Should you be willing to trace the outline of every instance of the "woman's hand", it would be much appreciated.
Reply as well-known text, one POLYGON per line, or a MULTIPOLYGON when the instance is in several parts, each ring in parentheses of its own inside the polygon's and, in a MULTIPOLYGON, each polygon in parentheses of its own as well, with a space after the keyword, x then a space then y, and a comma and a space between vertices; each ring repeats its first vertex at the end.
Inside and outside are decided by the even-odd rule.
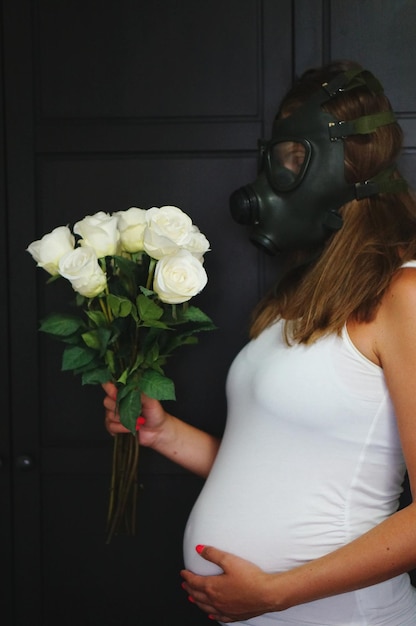
MULTIPOLYGON (((206 477, 211 468, 218 450, 219 444, 219 439, 167 413, 160 402, 142 394, 142 403, 141 416, 138 416, 138 433, 140 445, 150 447, 172 461, 190 471, 201 476, 206 477)), ((110 434, 124 433, 131 432, 120 423, 120 417, 117 411, 117 388, 113 383, 108 382, 102 385, 106 395, 103 402, 105 409, 105 426, 110 434)))
POLYGON ((211 576, 202 576, 194 574, 188 570, 183 570, 181 574, 184 580, 182 586, 189 595, 189 600, 206 612, 211 619, 223 622, 232 622, 242 620, 246 620, 259 615, 277 610, 277 602, 274 602, 272 584, 277 575, 268 574, 249 561, 210 546, 197 546, 197 551, 203 558, 216 564, 223 570, 222 574, 211 576))
MULTIPOLYGON (((142 394, 142 409, 141 414, 138 418, 138 431, 140 444, 146 446, 152 446, 158 434, 165 422, 168 416, 159 401, 142 394)), ((127 433, 131 432, 120 423, 120 416, 117 410, 116 400, 117 396, 117 388, 113 383, 108 382, 102 385, 106 395, 103 402, 105 409, 105 427, 112 436, 118 433, 127 433)))

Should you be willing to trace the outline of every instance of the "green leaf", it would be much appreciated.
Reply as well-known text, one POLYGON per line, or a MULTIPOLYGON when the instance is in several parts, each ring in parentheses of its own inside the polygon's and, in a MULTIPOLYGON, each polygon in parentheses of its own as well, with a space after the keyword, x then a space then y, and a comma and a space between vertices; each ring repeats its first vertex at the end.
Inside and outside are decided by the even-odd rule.
POLYGON ((111 379, 111 374, 108 368, 102 367, 104 368, 96 368, 83 374, 82 375, 82 385, 91 384, 103 384, 111 379))
POLYGON ((116 317, 126 317, 130 314, 132 310, 133 304, 129 299, 109 293, 106 297, 108 305, 112 313, 116 317))
POLYGON ((159 320, 163 314, 163 309, 151 299, 144 294, 140 294, 137 298, 136 302, 138 311, 140 317, 143 322, 151 322, 155 320, 159 320))
POLYGON ((144 363, 148 366, 152 366, 152 364, 158 360, 160 352, 158 342, 154 342, 145 352, 144 355, 144 363))
POLYGON ((175 400, 176 398, 174 384, 172 380, 156 371, 149 368, 148 370, 144 371, 139 380, 140 389, 148 396, 159 400, 175 400))
POLYGON ((87 365, 92 362, 95 356, 95 352, 85 347, 85 348, 78 346, 70 346, 64 349, 62 360, 62 370, 65 371, 72 370, 83 367, 87 365))
POLYGON ((138 312, 136 306, 132 306, 131 315, 137 326, 139 323, 139 317, 138 312))
POLYGON ((115 358, 114 351, 110 350, 107 350, 105 354, 105 362, 107 365, 109 370, 113 375, 115 372, 116 367, 115 364, 115 358))
POLYGON ((140 415, 142 406, 141 399, 141 390, 136 386, 127 386, 119 390, 118 395, 118 407, 121 423, 134 434, 136 433, 136 425, 137 419, 140 415))
POLYGON ((199 341, 200 340, 196 337, 188 335, 189 336, 184 337, 182 341, 182 345, 194 345, 198 343, 199 341))
POLYGON ((192 331, 187 333, 175 334, 170 341, 166 343, 165 348, 165 353, 168 354, 172 353, 175 350, 183 345, 189 345, 198 343, 198 338, 193 336, 192 335, 192 331))
POLYGON ((137 356, 133 365, 131 366, 129 374, 130 373, 132 373, 138 369, 143 363, 145 359, 145 357, 143 353, 141 351, 137 356))
POLYGON ((145 296, 154 296, 157 294, 154 291, 147 288, 143 286, 139 286, 140 290, 145 296))
POLYGON ((154 327, 150 327, 146 332, 144 339, 142 342, 142 351, 145 355, 151 349, 154 343, 158 343, 161 336, 166 335, 163 331, 154 327))
POLYGON ((82 334, 82 337, 86 345, 90 348, 94 349, 98 351, 100 347, 100 343, 98 334, 97 330, 93 330, 82 334))
POLYGON ((217 328, 209 316, 208 316, 202 311, 198 308, 194 306, 188 306, 182 313, 184 318, 191 322, 197 322, 198 324, 202 324, 204 330, 212 329, 213 330, 217 328))
POLYGON ((137 268, 137 264, 133 261, 125 257, 115 255, 113 258, 116 265, 120 270, 123 274, 132 278, 135 274, 137 268))
POLYGON ((117 379, 117 382, 122 383, 120 384, 126 385, 130 371, 129 368, 126 368, 117 379))
POLYGON ((81 329, 86 328, 85 322, 79 317, 67 314, 53 313, 43 320, 42 319, 39 330, 61 338, 69 337, 81 329))
POLYGON ((113 256, 116 267, 120 270, 120 276, 128 279, 133 283, 137 284, 146 280, 149 263, 149 257, 144 253, 139 253, 135 255, 136 259, 135 261, 125 257, 113 256))
POLYGON ((108 325, 108 321, 105 315, 102 311, 98 311, 91 310, 87 311, 87 317, 91 320, 96 327, 104 327, 108 325))
POLYGON ((92 361, 74 369, 73 370, 73 374, 76 375, 82 375, 87 372, 91 372, 95 369, 101 368, 102 364, 102 363, 100 359, 95 357, 92 361))
POLYGON ((78 293, 77 293, 75 298, 75 302, 76 306, 81 307, 83 307, 87 302, 88 304, 88 298, 78 293))
POLYGON ((156 328, 166 330, 171 330, 169 326, 164 322, 157 320, 148 320, 144 322, 143 321, 143 326, 149 328, 156 328))
POLYGON ((102 355, 104 354, 109 343, 112 334, 110 329, 106 328, 97 328, 99 329, 92 330, 82 334, 82 337, 85 343, 88 347, 97 351, 102 355))

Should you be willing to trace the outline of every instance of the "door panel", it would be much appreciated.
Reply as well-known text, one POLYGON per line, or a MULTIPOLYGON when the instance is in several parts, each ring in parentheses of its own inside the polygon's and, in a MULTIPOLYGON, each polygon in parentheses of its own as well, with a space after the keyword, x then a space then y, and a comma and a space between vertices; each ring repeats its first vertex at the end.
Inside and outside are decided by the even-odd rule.
MULTIPOLYGON (((0 509, 2 513, 0 517, 0 558, 4 568, 3 587, 0 592, 0 614, 5 619, 5 623, 11 623, 12 617, 12 580, 10 575, 13 556, 12 543, 12 528, 11 505, 12 490, 11 475, 11 440, 10 433, 11 411, 9 364, 10 351, 8 332, 9 321, 8 302, 8 283, 7 279, 8 263, 7 219, 6 204, 6 182, 5 167, 6 161, 4 129, 4 125, 0 124, 0 131, 0 265, 3 269, 3 279, 0 283, 0 364, 1 371, 0 382, 0 390, 3 407, 3 414, 0 420, 0 509)), ((0 86, 0 119, 4 120, 4 105, 3 82, 0 86)), ((3 60, 2 33, 0 31, 0 61, 1 67, 3 60)))
POLYGON ((39 0, 36 4, 36 30, 38 113, 40 120, 87 119, 124 120, 152 118, 195 118, 203 116, 233 117, 259 114, 259 91, 254 89, 258 76, 258 55, 260 48, 260 3, 246 0, 212 0, 202 3, 185 0, 179 3, 161 0, 147 3, 130 0, 104 4, 99 0, 62 2, 39 0))
POLYGON ((15 451, 30 458, 30 469, 15 476, 16 626, 29 623, 90 625, 171 624, 172 614, 184 624, 205 623, 206 617, 186 600, 178 575, 182 564, 182 535, 188 513, 203 483, 147 449, 141 451, 138 535, 134 538, 115 537, 109 546, 105 544, 105 521, 113 441, 104 430, 101 389, 82 387, 78 379, 60 371, 62 346, 37 331, 40 319, 47 313, 67 307, 74 294, 65 282, 46 285, 47 274, 36 269, 25 249, 29 243, 59 225, 70 224, 94 212, 175 204, 185 210, 210 240, 212 250, 205 256, 209 285, 195 301, 218 324, 218 330, 200 338, 199 346, 183 347, 166 367, 176 384, 177 399, 170 408, 190 422, 220 435, 225 417, 224 379, 233 356, 246 340, 249 313, 264 286, 263 261, 258 251, 247 243, 247 233, 232 222, 227 204, 230 192, 255 176, 257 138, 264 135, 277 99, 290 80, 291 29, 287 27, 292 3, 249 0, 161 2, 122 0, 116 3, 39 0, 3 0, 7 59, 5 65, 9 228, 11 265, 10 284, 21 287, 11 291, 10 305, 12 398, 15 451), (270 60, 279 58, 277 73, 270 60))

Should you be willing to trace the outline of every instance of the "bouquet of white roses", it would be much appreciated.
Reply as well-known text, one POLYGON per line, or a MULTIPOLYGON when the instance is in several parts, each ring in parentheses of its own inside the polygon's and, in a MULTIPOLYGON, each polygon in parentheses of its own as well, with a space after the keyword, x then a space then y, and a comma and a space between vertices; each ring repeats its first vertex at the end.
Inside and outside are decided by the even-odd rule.
POLYGON ((118 388, 117 404, 122 423, 132 434, 115 435, 108 519, 108 542, 114 533, 124 530, 134 535, 137 485, 137 468, 139 447, 136 430, 141 408, 141 392, 159 400, 175 400, 174 382, 165 375, 163 368, 167 359, 178 346, 197 342, 196 333, 216 328, 211 319, 188 302, 206 286, 207 275, 203 265, 204 254, 209 250, 209 242, 186 213, 174 205, 142 209, 134 207, 109 214, 101 211, 74 224, 72 232, 68 226, 60 226, 29 245, 27 249, 39 266, 51 275, 50 282, 60 277, 67 279, 76 293, 75 304, 78 310, 76 314, 52 313, 41 322, 40 330, 65 343, 61 369, 81 375, 82 384, 99 384, 112 380, 118 388))

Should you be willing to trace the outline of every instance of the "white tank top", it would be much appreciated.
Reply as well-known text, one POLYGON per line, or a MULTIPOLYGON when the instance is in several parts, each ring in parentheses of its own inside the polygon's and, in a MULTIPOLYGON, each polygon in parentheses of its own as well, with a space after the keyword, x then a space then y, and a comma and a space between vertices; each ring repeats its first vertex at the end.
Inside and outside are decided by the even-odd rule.
MULTIPOLYGON (((186 568, 201 574, 219 573, 219 569, 199 556, 194 549, 197 544, 212 545, 250 560, 269 572, 285 571, 330 552, 354 539, 385 519, 397 509, 405 467, 393 409, 384 380, 382 369, 363 356, 352 343, 345 326, 341 336, 329 335, 309 346, 299 345, 287 346, 282 335, 283 322, 279 321, 245 346, 233 362, 227 378, 228 415, 224 436, 214 465, 188 520, 184 538, 184 558, 186 568)), ((378 585, 258 617, 243 623, 251 626, 293 625, 342 626, 416 626, 416 589, 411 587, 407 574, 378 585)), ((416 268, 416 261, 405 265, 416 268)))

